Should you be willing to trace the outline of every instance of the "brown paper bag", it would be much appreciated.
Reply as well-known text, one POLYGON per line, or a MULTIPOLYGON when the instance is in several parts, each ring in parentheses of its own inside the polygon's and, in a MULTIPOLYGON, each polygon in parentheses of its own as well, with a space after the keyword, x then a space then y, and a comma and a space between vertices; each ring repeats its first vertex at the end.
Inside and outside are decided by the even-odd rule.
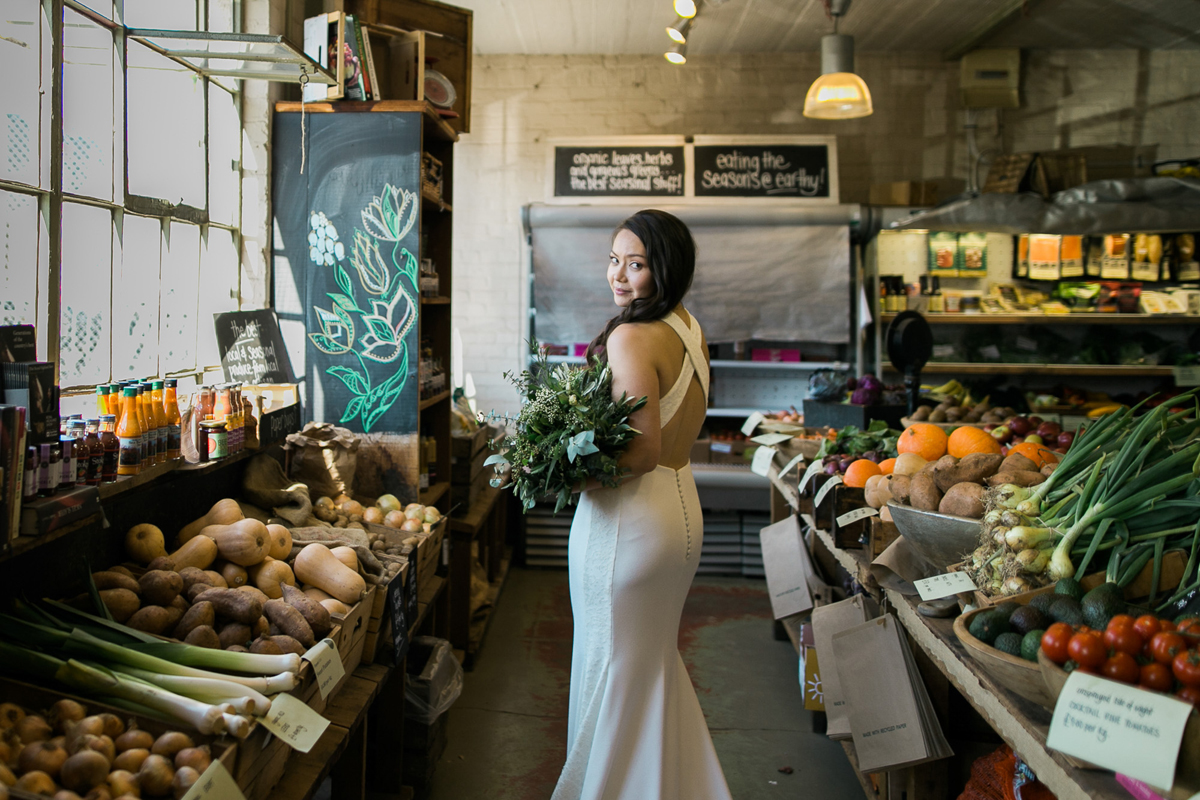
POLYGON ((849 709, 843 696, 836 664, 837 658, 831 644, 833 636, 839 632, 858 625, 878 614, 876 603, 864 595, 857 595, 839 602, 813 608, 812 619, 814 643, 823 667, 821 673, 825 707, 828 719, 827 734, 832 740, 849 738, 851 731, 848 716, 849 709))
POLYGON ((301 432, 289 435, 284 448, 290 452, 290 465, 289 478, 308 485, 310 497, 316 498, 322 496, 335 497, 340 494, 353 494, 359 438, 347 429, 322 422, 309 422, 301 432))

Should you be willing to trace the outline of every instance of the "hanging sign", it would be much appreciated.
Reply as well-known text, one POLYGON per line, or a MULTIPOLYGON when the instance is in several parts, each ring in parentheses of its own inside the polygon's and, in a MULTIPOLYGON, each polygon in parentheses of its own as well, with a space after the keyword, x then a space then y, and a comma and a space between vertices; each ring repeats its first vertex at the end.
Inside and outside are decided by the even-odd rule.
POLYGON ((254 384, 267 383, 294 383, 295 379, 286 348, 283 342, 275 312, 270 309, 214 314, 216 339, 226 381, 254 384))
POLYGON ((775 198, 838 201, 836 141, 833 137, 710 137, 696 136, 695 140, 692 194, 697 197, 775 198))

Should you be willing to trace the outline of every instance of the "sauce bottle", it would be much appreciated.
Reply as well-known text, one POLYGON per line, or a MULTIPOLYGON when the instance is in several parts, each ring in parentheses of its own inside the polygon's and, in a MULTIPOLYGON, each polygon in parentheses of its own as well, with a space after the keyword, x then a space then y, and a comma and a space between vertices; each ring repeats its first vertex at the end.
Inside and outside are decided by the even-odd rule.
POLYGON ((221 421, 226 421, 231 409, 229 384, 216 387, 213 405, 212 416, 214 420, 221 421))
POLYGON ((86 422, 82 420, 73 420, 69 428, 69 435, 75 441, 76 453, 76 463, 75 486, 83 486, 87 484, 90 454, 86 441, 86 422))
POLYGON ((153 414, 156 433, 156 458, 158 464, 167 462, 168 436, 168 429, 164 407, 164 398, 163 394, 164 380, 158 379, 151 382, 151 400, 149 408, 153 414))
POLYGON ((41 446, 39 473, 39 497, 50 497, 56 493, 61 477, 61 442, 52 442, 41 446))
POLYGON ((88 454, 86 471, 84 481, 87 485, 100 485, 103 474, 104 447, 99 435, 100 419, 93 418, 86 421, 84 442, 84 446, 88 454))
POLYGON ((30 501, 37 497, 39 489, 38 479, 39 475, 39 448, 35 445, 29 445, 26 449, 24 467, 22 494, 23 501, 30 501))
POLYGON ((140 471, 142 462, 142 433, 137 406, 137 389, 127 386, 122 392, 122 417, 116 432, 119 443, 118 475, 129 476, 137 475, 140 471))
POLYGON ((244 412, 241 399, 241 385, 236 383, 231 386, 230 396, 232 424, 230 430, 230 454, 241 452, 244 438, 244 412))
POLYGON ((166 379, 163 403, 164 407, 164 416, 167 426, 167 458, 173 460, 181 458, 181 415, 179 411, 177 397, 177 379, 166 379))
POLYGON ((101 483, 116 483, 119 472, 120 441, 116 434, 117 424, 117 417, 114 413, 100 417, 100 432, 99 437, 102 448, 103 458, 101 472, 101 483))
POLYGON ((203 386, 199 391, 200 398, 199 403, 199 412, 198 417, 199 421, 203 421, 212 417, 213 413, 213 388, 208 386, 203 386))

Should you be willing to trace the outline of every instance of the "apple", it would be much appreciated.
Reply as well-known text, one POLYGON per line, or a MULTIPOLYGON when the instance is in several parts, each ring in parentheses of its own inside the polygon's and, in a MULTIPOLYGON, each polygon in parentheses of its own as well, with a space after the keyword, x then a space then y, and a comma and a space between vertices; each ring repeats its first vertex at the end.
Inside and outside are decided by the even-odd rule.
POLYGON ((996 428, 1000 427, 1000 423, 988 423, 983 425, 983 430, 990 432, 995 430, 996 428))
POLYGON ((1055 440, 1062 432, 1062 428, 1060 424, 1052 421, 1044 421, 1038 425, 1036 432, 1037 434, 1047 440, 1055 440))
POLYGON ((1033 415, 1028 418, 1028 420, 1033 427, 1037 427, 1045 421, 1039 416, 1033 415))
POLYGON ((1059 447, 1065 448, 1069 449, 1072 444, 1076 433, 1067 431, 1059 434, 1057 438, 1057 443, 1059 447))
POLYGON ((991 435, 1001 444, 1005 444, 1012 440, 1013 432, 1008 426, 999 426, 990 431, 991 435))
POLYGON ((1038 445, 1045 444, 1043 438, 1035 433, 1032 433, 1025 436, 1024 441, 1025 443, 1038 444, 1038 445))
POLYGON ((1024 436, 1030 433, 1034 427, 1029 419, 1017 416, 1006 423, 1012 432, 1014 436, 1024 436))

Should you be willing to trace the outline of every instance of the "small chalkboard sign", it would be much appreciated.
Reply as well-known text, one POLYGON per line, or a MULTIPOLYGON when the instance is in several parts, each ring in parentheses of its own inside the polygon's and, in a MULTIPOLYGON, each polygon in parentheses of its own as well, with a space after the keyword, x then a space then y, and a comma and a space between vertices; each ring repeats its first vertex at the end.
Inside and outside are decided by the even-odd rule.
POLYGON ((412 559, 409 563, 407 581, 405 585, 405 601, 407 608, 407 613, 410 624, 416 621, 419 615, 418 596, 419 598, 418 577, 418 567, 416 559, 416 550, 411 555, 412 559))
POLYGON ((781 143, 777 144, 764 143, 696 144, 694 148, 693 194, 697 197, 761 197, 795 199, 837 200, 836 167, 836 154, 831 142, 814 141, 810 144, 781 143))
POLYGON ((216 338, 226 381, 255 384, 266 383, 295 383, 292 367, 280 333, 277 317, 272 309, 255 310, 215 314, 216 338))
POLYGON ((409 646, 409 622, 403 582, 398 577, 389 582, 387 602, 389 618, 391 622, 394 664, 398 665, 403 661, 409 646))
POLYGON ((258 434, 261 447, 265 447, 301 430, 301 407, 299 402, 273 411, 265 413, 260 421, 258 434))
POLYGON ((554 153, 554 195, 558 197, 683 197, 685 193, 685 146, 656 146, 647 144, 636 146, 556 146, 554 153))

